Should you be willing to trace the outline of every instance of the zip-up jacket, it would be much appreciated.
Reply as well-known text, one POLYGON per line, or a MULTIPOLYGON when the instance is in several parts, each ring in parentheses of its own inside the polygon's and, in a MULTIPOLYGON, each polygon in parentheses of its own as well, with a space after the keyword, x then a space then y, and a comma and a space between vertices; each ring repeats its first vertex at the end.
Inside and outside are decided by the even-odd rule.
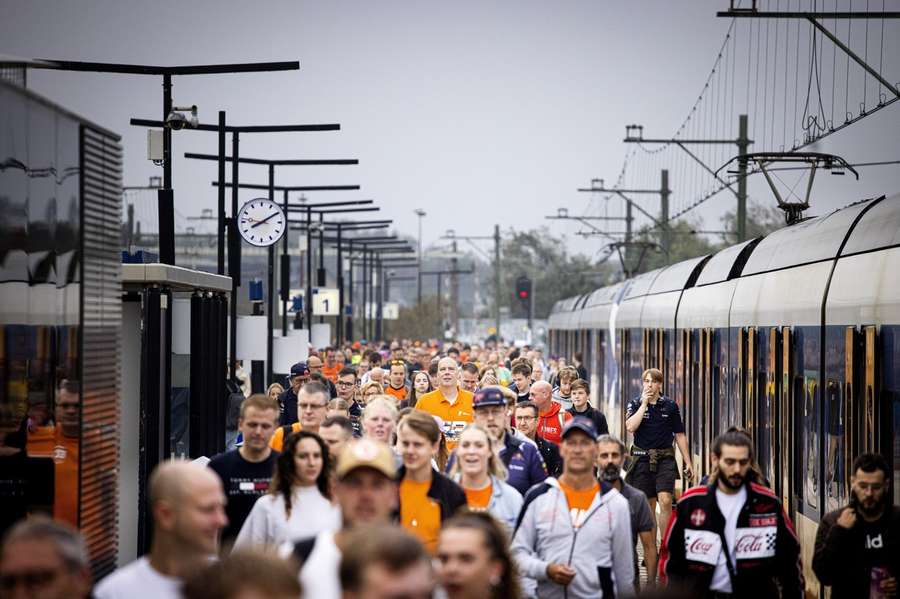
MULTIPOLYGON (((734 547, 730 553, 734 568, 730 574, 734 597, 777 597, 802 599, 804 595, 804 582, 798 538, 777 497, 771 490, 750 481, 747 485, 747 499, 738 516, 734 547)), ((720 553, 727 549, 724 536, 726 523, 716 501, 716 484, 692 488, 681 497, 671 518, 660 550, 659 583, 690 590, 692 596, 703 597, 711 593, 709 589, 720 553)))
POLYGON ((551 401, 551 404, 546 413, 539 414, 537 421, 536 435, 556 444, 560 445, 562 431, 566 423, 572 419, 571 415, 563 410, 559 403, 551 401))
POLYGON ((517 438, 508 431, 504 438, 504 445, 500 450, 499 455, 507 470, 508 474, 506 482, 524 496, 532 486, 544 481, 549 474, 543 459, 536 445, 517 438))
MULTIPOLYGON (((492 487, 490 500, 487 509, 488 513, 506 526, 508 533, 511 537, 523 504, 523 499, 521 495, 516 489, 494 476, 490 476, 492 487)), ((461 485, 461 474, 456 474, 452 480, 461 485)))
POLYGON ((524 577, 537 581, 537 595, 542 598, 563 598, 568 599, 625 597, 632 594, 634 570, 632 552, 630 516, 628 501, 611 485, 600 481, 600 488, 577 530, 573 525, 566 496, 555 478, 549 478, 543 483, 534 487, 526 495, 512 544, 512 552, 524 577), (551 563, 565 564, 576 570, 576 575, 568 586, 559 585, 548 579, 547 568, 551 563))

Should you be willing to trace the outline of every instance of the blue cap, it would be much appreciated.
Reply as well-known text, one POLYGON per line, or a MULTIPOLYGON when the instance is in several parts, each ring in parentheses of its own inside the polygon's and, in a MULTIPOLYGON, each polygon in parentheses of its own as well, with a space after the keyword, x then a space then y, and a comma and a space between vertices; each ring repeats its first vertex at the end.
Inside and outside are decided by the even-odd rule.
POLYGON ((561 438, 565 438, 569 433, 575 430, 581 431, 590 437, 591 439, 596 440, 598 436, 597 431, 592 421, 586 417, 578 416, 570 421, 565 425, 561 434, 561 438))
POLYGON ((477 409, 481 407, 496 406, 506 406, 507 402, 505 397, 499 388, 495 387, 488 387, 476 391, 473 398, 473 408, 477 409))
POLYGON ((291 371, 290 373, 291 377, 298 376, 305 376, 310 374, 310 371, 306 362, 298 362, 291 367, 291 371))

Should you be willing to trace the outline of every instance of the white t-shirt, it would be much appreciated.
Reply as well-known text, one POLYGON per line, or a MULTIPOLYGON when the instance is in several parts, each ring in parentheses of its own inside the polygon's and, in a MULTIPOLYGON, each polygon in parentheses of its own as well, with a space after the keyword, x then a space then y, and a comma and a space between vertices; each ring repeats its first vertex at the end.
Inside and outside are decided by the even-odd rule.
POLYGON ((117 570, 101 581, 94 590, 94 598, 99 599, 180 599, 181 595, 180 590, 182 583, 179 579, 162 575, 151 566, 148 558, 144 556, 117 570))
MULTIPOLYGON (((726 521, 724 535, 732 565, 735 565, 734 553, 737 524, 740 512, 747 499, 746 487, 742 485, 738 493, 732 494, 727 494, 716 488, 716 499, 718 507, 726 521)), ((723 550, 719 554, 710 586, 710 590, 732 593, 732 586, 726 563, 725 551, 723 550)))
POLYGON ((332 530, 318 534, 314 546, 300 572, 299 577, 305 596, 320 599, 341 599, 342 593, 339 575, 339 568, 342 555, 335 542, 335 534, 332 530))
POLYGON ((340 509, 323 496, 316 486, 296 487, 292 495, 292 507, 290 517, 286 516, 285 503, 282 495, 267 494, 260 497, 253 506, 234 543, 234 549, 256 546, 269 546, 278 547, 285 543, 290 543, 314 536, 321 532, 337 530, 341 524, 340 509))

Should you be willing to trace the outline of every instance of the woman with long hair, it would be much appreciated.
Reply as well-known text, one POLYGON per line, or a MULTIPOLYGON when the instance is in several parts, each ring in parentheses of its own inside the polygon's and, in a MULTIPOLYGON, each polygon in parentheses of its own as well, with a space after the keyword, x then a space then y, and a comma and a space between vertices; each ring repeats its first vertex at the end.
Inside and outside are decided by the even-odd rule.
POLYGON ((314 536, 320 532, 337 529, 341 526, 340 510, 332 504, 329 480, 329 469, 330 459, 327 445, 317 434, 306 431, 299 431, 289 435, 285 441, 282 452, 277 459, 272 481, 268 493, 257 500, 235 540, 234 548, 253 546, 274 546, 314 536))
POLYGON ((455 450, 455 457, 451 470, 450 477, 462 487, 466 495, 468 508, 473 511, 486 511, 504 525, 510 538, 515 527, 515 523, 523 504, 523 498, 517 490, 505 482, 507 472, 494 446, 495 441, 486 428, 479 424, 470 424, 459 434, 459 442, 455 450))
POLYGON ((400 402, 400 409, 408 407, 415 408, 420 397, 433 390, 430 378, 427 372, 422 370, 418 370, 413 374, 412 383, 409 396, 404 400, 400 402))
POLYGON ((507 533, 502 525, 485 512, 470 512, 455 516, 445 523, 440 535, 435 563, 439 580, 449 599, 519 599, 522 595, 517 578, 516 567, 511 557, 507 533))
POLYGON ((436 547, 441 523, 451 517, 460 508, 466 505, 465 494, 460 487, 433 467, 433 459, 441 447, 442 434, 439 426, 432 416, 424 412, 414 410, 399 422, 397 448, 404 464, 398 471, 401 525, 409 532, 421 540, 432 555, 436 547))

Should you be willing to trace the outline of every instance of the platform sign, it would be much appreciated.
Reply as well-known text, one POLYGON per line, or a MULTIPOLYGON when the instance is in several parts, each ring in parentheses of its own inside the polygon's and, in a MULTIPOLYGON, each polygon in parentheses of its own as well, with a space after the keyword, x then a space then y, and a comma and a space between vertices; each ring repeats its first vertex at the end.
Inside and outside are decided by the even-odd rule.
POLYGON ((397 320, 399 317, 399 304, 395 302, 385 302, 382 307, 382 318, 385 320, 397 320))
POLYGON ((339 293, 338 289, 328 288, 313 288, 312 305, 313 315, 318 316, 335 316, 339 315, 339 293))

